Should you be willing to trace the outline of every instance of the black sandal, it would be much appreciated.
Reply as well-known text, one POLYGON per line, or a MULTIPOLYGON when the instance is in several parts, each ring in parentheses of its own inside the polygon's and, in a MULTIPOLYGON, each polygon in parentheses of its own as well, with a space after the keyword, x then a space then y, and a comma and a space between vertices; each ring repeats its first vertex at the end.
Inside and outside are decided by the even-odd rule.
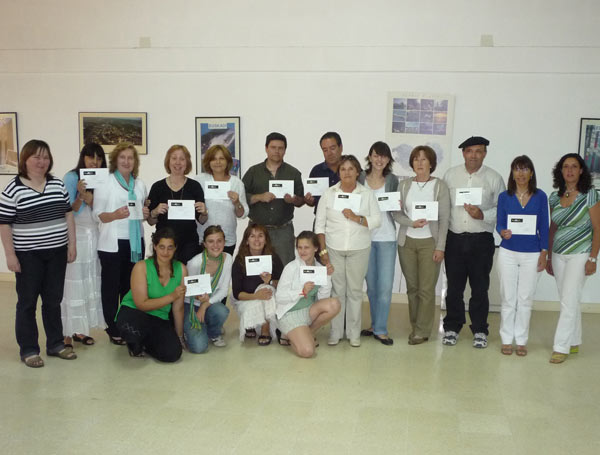
POLYGON ((256 330, 253 328, 249 329, 246 329, 245 332, 245 338, 250 338, 248 339, 256 338, 256 330))
POLYGON ((126 341, 124 340, 120 337, 114 337, 110 335, 108 335, 110 342, 113 344, 123 346, 121 345, 126 345, 126 341))
POLYGON ((291 344, 289 339, 283 337, 281 331, 278 329, 276 329, 276 334, 278 341, 279 345, 284 346, 290 346, 291 344))
POLYGON ((85 335, 81 336, 79 334, 75 333, 71 337, 74 342, 79 342, 83 344, 84 345, 90 346, 95 344, 95 342, 94 338, 85 335))
POLYGON ((261 346, 268 346, 272 341, 272 337, 269 335, 260 335, 258 338, 258 345, 261 346))

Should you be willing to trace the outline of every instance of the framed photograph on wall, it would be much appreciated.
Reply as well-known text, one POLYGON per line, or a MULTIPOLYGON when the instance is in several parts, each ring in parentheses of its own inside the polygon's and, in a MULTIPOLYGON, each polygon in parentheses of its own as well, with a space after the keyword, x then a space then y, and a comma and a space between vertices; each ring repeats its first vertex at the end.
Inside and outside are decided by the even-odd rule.
POLYGON ((113 150, 116 144, 123 142, 130 142, 134 144, 139 154, 144 155, 148 154, 147 143, 147 113, 143 112, 79 112, 79 127, 80 149, 86 144, 92 142, 99 143, 107 154, 113 150))
POLYGON ((578 153, 582 156, 592 175, 593 183, 596 188, 600 188, 600 118, 581 118, 579 137, 579 144, 578 153))
POLYGON ((17 131, 17 112, 4 112, 0 114, 0 175, 14 175, 18 174, 18 169, 19 151, 17 131))
POLYGON ((240 117, 196 117, 196 172, 205 172, 202 166, 202 159, 207 150, 214 145, 224 145, 229 151, 233 160, 233 166, 229 174, 240 177, 241 148, 240 147, 240 117))

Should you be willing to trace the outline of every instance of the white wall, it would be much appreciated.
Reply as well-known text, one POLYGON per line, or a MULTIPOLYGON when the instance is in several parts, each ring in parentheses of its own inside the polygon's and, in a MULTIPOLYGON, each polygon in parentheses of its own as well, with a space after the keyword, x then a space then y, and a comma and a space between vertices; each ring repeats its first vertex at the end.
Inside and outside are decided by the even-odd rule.
MULTIPOLYGON (((328 129, 342 134, 345 152, 365 156, 371 143, 385 138, 387 91, 447 92, 456 95, 454 147, 466 137, 478 133, 492 140, 486 163, 506 175, 513 156, 528 153, 536 165, 540 188, 551 192, 550 168, 563 153, 577 151, 580 117, 600 117, 600 54, 596 20, 600 15, 599 1, 466 1, 302 1, 147 1, 0 0, 0 111, 18 111, 19 145, 34 137, 48 141, 53 151, 57 176, 75 166, 78 150, 78 111, 148 111, 148 155, 142 158, 141 177, 148 185, 164 176, 162 162, 166 149, 175 142, 195 148, 194 116, 241 116, 242 171, 264 158, 264 136, 271 131, 282 131, 289 139, 286 160, 306 174, 322 158, 317 139, 328 129), (479 47, 481 34, 493 35, 495 47, 479 47), (140 37, 150 37, 151 48, 139 48, 140 37)), ((537 300, 557 300, 554 279, 543 275, 538 288, 537 300)), ((600 281, 596 275, 586 284, 584 301, 600 303, 600 281)), ((296 231, 312 226, 312 210, 303 207, 296 214, 296 231)), ((456 147, 451 160, 455 165, 463 159, 456 147)), ((0 186, 5 186, 10 177, 0 175, 0 186)), ((2 254, 0 271, 7 271, 2 254)))

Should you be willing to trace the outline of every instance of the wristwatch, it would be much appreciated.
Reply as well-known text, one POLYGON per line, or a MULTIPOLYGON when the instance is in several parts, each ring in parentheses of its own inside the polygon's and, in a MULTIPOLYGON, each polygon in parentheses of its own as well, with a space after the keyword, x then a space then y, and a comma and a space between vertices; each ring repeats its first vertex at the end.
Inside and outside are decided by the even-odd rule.
POLYGON ((597 258, 589 256, 587 260, 590 262, 595 263, 597 262, 597 258))

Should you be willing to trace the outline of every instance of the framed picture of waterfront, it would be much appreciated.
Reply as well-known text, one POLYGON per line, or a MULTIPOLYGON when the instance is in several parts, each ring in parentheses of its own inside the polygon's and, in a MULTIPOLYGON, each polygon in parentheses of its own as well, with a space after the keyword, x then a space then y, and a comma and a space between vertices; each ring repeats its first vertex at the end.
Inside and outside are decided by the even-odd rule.
POLYGON ((197 172, 204 172, 202 165, 202 159, 207 150, 214 145, 224 145, 229 151, 233 160, 233 166, 229 174, 240 177, 240 163, 241 159, 240 136, 240 117, 196 117, 196 168, 197 172))
POLYGON ((0 112, 0 175, 16 175, 18 172, 18 165, 19 153, 17 131, 17 112, 0 112))
POLYGON ((79 112, 79 127, 80 149, 86 144, 92 142, 99 143, 107 154, 111 152, 117 143, 124 142, 132 142, 140 155, 145 155, 148 153, 147 144, 147 113, 143 112, 79 112))

